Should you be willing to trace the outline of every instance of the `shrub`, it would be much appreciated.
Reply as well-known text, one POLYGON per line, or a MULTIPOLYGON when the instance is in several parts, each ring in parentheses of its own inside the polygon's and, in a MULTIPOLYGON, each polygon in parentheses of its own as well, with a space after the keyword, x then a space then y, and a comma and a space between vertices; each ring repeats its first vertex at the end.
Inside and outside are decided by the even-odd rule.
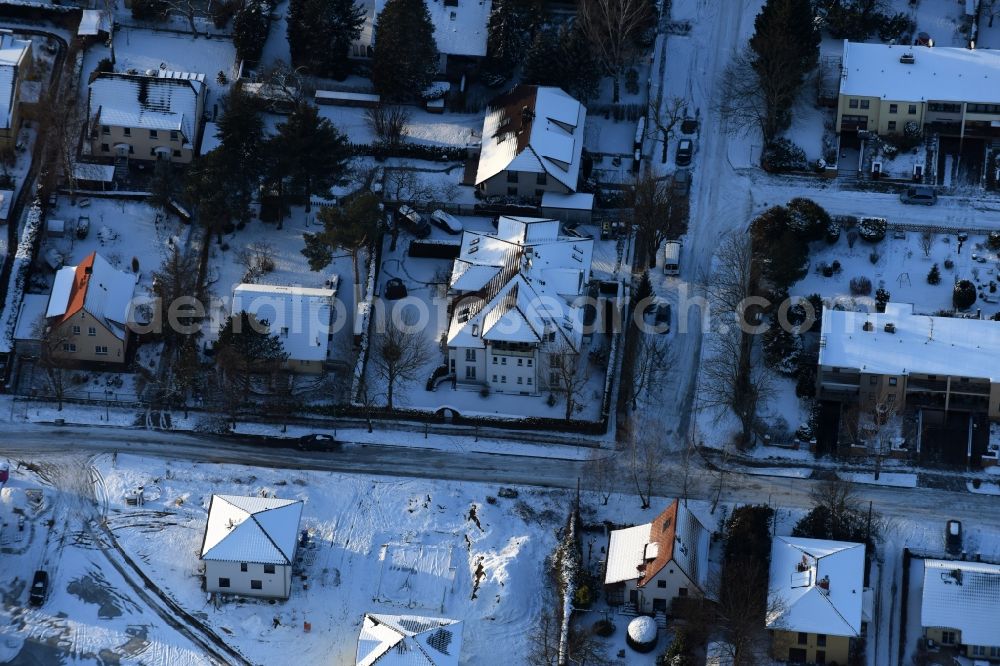
POLYGON ((928 284, 933 285, 938 285, 941 281, 941 277, 939 268, 937 263, 932 265, 932 266, 927 276, 927 280, 928 284))
POLYGON ((484 384, 480 389, 479 393, 482 398, 488 398, 490 394, 490 389, 489 385, 484 384))
POLYGON ((965 310, 972 306, 976 301, 977 295, 975 286, 970 280, 961 280, 954 286, 953 297, 953 306, 959 310, 965 310))
POLYGON ((771 142, 765 149, 762 158, 762 165, 765 170, 772 172, 800 171, 806 169, 807 162, 804 150, 787 139, 781 138, 771 142))
POLYGON ((891 297, 890 292, 883 288, 878 288, 875 293, 875 297, 877 312, 884 313, 887 305, 891 297))
POLYGON ((839 274, 842 270, 842 266, 839 260, 834 260, 830 266, 834 273, 838 273, 839 274))
POLYGON ((232 1, 213 3, 212 12, 213 25, 218 29, 224 28, 239 8, 239 3, 232 1))
POLYGON ((892 15, 882 14, 879 18, 879 24, 877 30, 879 39, 884 42, 894 41, 898 43, 909 43, 915 28, 915 24, 914 20, 904 13, 897 13, 892 15))
POLYGON ((601 637, 607 638, 614 634, 616 627, 612 622, 606 619, 602 619, 595 622, 592 626, 593 633, 601 637))
POLYGON ((880 257, 879 253, 874 250, 870 252, 869 257, 870 263, 875 264, 879 261, 880 257))
POLYGON ((139 260, 137 256, 133 256, 131 263, 133 273, 138 273, 140 265, 139 260))
POLYGON ((853 228, 848 231, 847 235, 847 239, 849 248, 853 248, 859 236, 859 232, 853 228))
POLYGON ((593 597, 590 589, 588 585, 582 583, 577 589, 574 595, 574 607, 582 609, 587 609, 593 604, 593 597))
POLYGON ((880 242, 885 238, 887 223, 884 218, 865 217, 860 220, 858 226, 858 232, 861 238, 867 242, 874 243, 880 242))
POLYGON ((850 290, 853 296, 871 295, 872 285, 871 280, 865 276, 856 276, 850 280, 850 290))
POLYGON ((991 231, 988 235, 986 243, 987 247, 993 250, 1000 250, 1000 231, 991 231))
POLYGON ((839 240, 841 233, 841 228, 839 224, 832 221, 827 227, 826 236, 826 240, 828 244, 835 244, 839 240))
POLYGON ((946 259, 944 263, 944 265, 946 269, 951 270, 954 268, 954 261, 951 259, 946 259))
POLYGON ((808 241, 814 241, 823 238, 827 233, 832 223, 831 217, 823 208, 813 201, 806 198, 798 197, 791 200, 786 206, 789 212, 789 228, 802 236, 808 241))

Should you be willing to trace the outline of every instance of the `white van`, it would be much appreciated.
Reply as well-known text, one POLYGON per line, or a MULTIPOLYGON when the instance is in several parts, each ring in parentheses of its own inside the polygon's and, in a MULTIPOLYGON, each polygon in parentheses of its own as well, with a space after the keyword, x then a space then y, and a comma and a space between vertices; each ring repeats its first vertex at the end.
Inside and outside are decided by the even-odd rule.
POLYGON ((664 248, 664 253, 663 270, 665 275, 679 275, 679 265, 681 245, 678 241, 667 241, 664 248))

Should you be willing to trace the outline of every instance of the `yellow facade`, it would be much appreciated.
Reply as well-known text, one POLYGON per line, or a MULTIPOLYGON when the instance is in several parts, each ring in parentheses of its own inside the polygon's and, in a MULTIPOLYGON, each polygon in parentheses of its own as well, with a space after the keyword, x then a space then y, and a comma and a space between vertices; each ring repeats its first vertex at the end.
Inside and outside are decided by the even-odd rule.
POLYGON ((845 636, 825 635, 810 633, 773 630, 771 655, 774 659, 796 663, 827 664, 832 663, 847 664, 850 652, 851 638, 845 636))
POLYGON ((46 337, 52 358, 67 361, 113 363, 124 363, 126 358, 128 335, 123 340, 118 338, 100 322, 85 310, 82 310, 71 318, 50 331, 46 337))

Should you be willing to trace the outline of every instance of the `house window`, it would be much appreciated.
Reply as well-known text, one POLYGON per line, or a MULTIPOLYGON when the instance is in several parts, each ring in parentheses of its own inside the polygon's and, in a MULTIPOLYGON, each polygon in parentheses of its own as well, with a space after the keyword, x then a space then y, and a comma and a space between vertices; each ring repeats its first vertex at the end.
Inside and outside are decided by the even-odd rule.
POLYGON ((281 327, 280 332, 281 336, 283 337, 287 337, 288 333, 288 327, 281 327))
POLYGON ((559 386, 559 375, 555 372, 551 372, 549 381, 551 386, 559 386))
POLYGON ((507 365, 507 358, 505 357, 501 357, 501 365, 507 365))
POLYGON ((888 381, 889 386, 897 386, 898 384, 898 379, 895 377, 890 377, 888 381))
POLYGON ((537 185, 547 185, 547 173, 545 172, 537 173, 536 182, 537 185))
POLYGON ((522 383, 523 385, 523 378, 521 377, 517 377, 517 384, 521 385, 522 383))
POLYGON ((941 640, 942 644, 947 645, 954 645, 956 642, 956 632, 952 631, 942 631, 941 636, 941 640))
POLYGON ((502 377, 501 375, 501 384, 505 384, 507 382, 507 378, 504 374, 502 377))
POLYGON ((562 367, 562 357, 558 355, 554 354, 550 356, 550 367, 554 368, 558 368, 562 367))
POLYGON ((264 567, 264 573, 267 574, 274 574, 275 572, 275 565, 271 564, 265 564, 264 567))
POLYGON ((825 657, 825 650, 817 650, 816 652, 815 663, 818 665, 822 665, 826 664, 825 657))
POLYGON ((908 114, 911 115, 915 115, 917 112, 917 107, 915 104, 912 104, 908 105, 908 114))
POLYGON ((870 107, 870 100, 865 99, 860 101, 860 108, 863 109, 869 109, 870 107))
POLYGON ((536 189, 535 192, 535 197, 538 198, 542 197, 544 193, 545 192, 541 189, 536 189))
POLYGON ((123 133, 125 137, 131 137, 131 128, 127 127, 123 127, 123 133))
POLYGON ((151 148, 150 151, 150 156, 152 157, 156 157, 156 148, 151 148))
POLYGON ((527 385, 532 385, 533 383, 533 378, 529 377, 527 379, 527 385))
POLYGON ((688 590, 686 587, 682 587, 678 589, 678 596, 683 597, 689 596, 688 595, 688 590))
POLYGON ((178 131, 176 131, 172 130, 171 132, 170 130, 170 141, 174 141, 178 140, 179 136, 179 135, 178 131))
POLYGON ((172 151, 172 155, 175 157, 181 157, 181 151, 177 149, 175 149, 172 151))
POLYGON ((108 346, 98 345, 95 348, 95 355, 108 355, 108 346))
POLYGON ((533 359, 529 358, 527 360, 527 367, 532 367, 533 365, 533 359))
POLYGON ((241 562, 240 567, 241 572, 245 572, 244 573, 248 571, 248 563, 242 563, 241 562))
POLYGON ((973 656, 986 656, 986 647, 984 646, 975 645, 971 647, 973 656))
POLYGON ((467 362, 476 362, 476 349, 466 349, 465 357, 467 362))
POLYGON ((466 366, 465 371, 465 375, 467 380, 476 380, 476 370, 475 366, 466 366))
POLYGON ((96 336, 96 328, 94 327, 88 327, 88 336, 96 336))
POLYGON ((519 358, 517 360, 517 365, 519 366, 523 366, 523 360, 525 359, 519 358))
POLYGON ((990 657, 1000 657, 1000 647, 990 647, 989 649, 990 657))
POLYGON ((109 152, 110 150, 109 144, 105 143, 101 143, 101 151, 104 152, 109 152))
POLYGON ((72 328, 72 334, 75 335, 79 335, 81 332, 81 327, 78 325, 73 325, 72 328))
POLYGON ((218 587, 223 588, 229 588, 230 586, 230 579, 228 578, 224 578, 220 577, 218 580, 218 587))
POLYGON ((850 99, 849 102, 849 108, 853 109, 857 109, 859 106, 859 100, 857 99, 850 99))
POLYGON ((261 590, 262 588, 262 581, 260 580, 251 580, 251 589, 256 590, 261 590))
POLYGON ((888 121, 887 125, 887 129, 891 132, 896 130, 896 121, 888 121))
POLYGON ((798 632, 798 637, 797 641, 799 645, 806 645, 808 641, 808 634, 804 632, 798 632))
POLYGON ((158 131, 156 130, 151 130, 153 129, 149 130, 149 138, 154 139, 158 138, 158 131))
POLYGON ((658 580, 657 583, 657 587, 662 589, 666 587, 666 581, 664 580, 658 580))
POLYGON ((507 171, 507 183, 511 183, 515 184, 518 183, 518 172, 514 171, 507 171))
POLYGON ((898 104, 890 104, 889 107, 889 113, 892 114, 896 114, 898 111, 898 104))
POLYGON ((824 634, 817 634, 817 647, 825 647, 827 643, 827 636, 824 634))
POLYGON ((870 385, 876 385, 879 379, 875 376, 870 376, 869 381, 870 385))
POLYGON ((498 357, 494 356, 492 359, 492 363, 493 365, 497 365, 498 363, 498 357))
POLYGON ((101 131, 102 135, 109 135, 110 133, 110 127, 108 126, 102 126, 101 131))
POLYGON ((493 376, 492 374, 492 382, 495 383, 498 381, 498 375, 494 374, 493 376))
POLYGON ((76 352, 76 347, 75 343, 63 343, 63 351, 66 352, 72 352, 70 353, 76 352))

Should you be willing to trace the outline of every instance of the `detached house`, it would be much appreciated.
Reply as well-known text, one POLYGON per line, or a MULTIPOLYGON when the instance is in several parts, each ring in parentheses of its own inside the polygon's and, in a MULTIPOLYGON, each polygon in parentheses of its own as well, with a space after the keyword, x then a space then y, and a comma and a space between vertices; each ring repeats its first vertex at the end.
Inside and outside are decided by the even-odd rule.
POLYGON ((970 659, 1000 661, 1000 565, 977 562, 926 560, 924 564, 924 578, 921 605, 921 624, 925 636, 939 645, 958 647, 970 659))
POLYGON ((604 585, 610 605, 628 603, 639 613, 668 612, 671 600, 691 596, 704 597, 708 590, 708 563, 710 536, 706 528, 682 502, 676 500, 650 523, 610 532, 604 585))
POLYGON ((491 100, 483 128, 481 150, 475 181, 476 187, 485 195, 513 196, 540 199, 548 192, 567 194, 577 190, 581 164, 586 107, 558 87, 521 85, 491 100))
POLYGON ((207 90, 204 74, 156 70, 146 74, 100 73, 89 86, 88 111, 88 138, 92 155, 147 160, 166 160, 187 164, 197 155, 207 90))
POLYGON ((18 39, 9 34, 1 34, 0 39, 0 148, 7 150, 13 148, 16 144, 21 122, 21 92, 22 82, 31 74, 33 62, 32 53, 32 42, 28 40, 18 39))
POLYGON ((775 659, 795 663, 848 664, 853 642, 862 635, 862 624, 870 620, 870 609, 865 614, 865 590, 864 586, 865 544, 780 536, 772 541, 766 626, 772 637, 772 655, 775 659))
POLYGON ((116 269, 105 259, 95 252, 89 255, 76 267, 63 267, 57 273, 45 313, 46 329, 44 342, 52 358, 67 361, 85 361, 122 364, 127 361, 130 342, 130 332, 127 327, 132 311, 132 303, 138 277, 133 273, 116 269))
POLYGON ((459 666, 462 641, 462 623, 451 619, 406 615, 369 614, 365 616, 358 642, 356 666, 459 666))
POLYGON ((287 599, 290 593, 292 571, 298 544, 298 531, 303 504, 300 500, 222 495, 212 495, 201 552, 205 568, 205 585, 207 592, 287 599))
POLYGON ((581 298, 590 279, 593 240, 560 236, 559 221, 533 218, 501 217, 496 234, 464 231, 459 256, 455 261, 449 283, 451 320, 447 336, 449 367, 459 383, 486 385, 498 392, 537 394, 543 387, 558 388, 560 383, 559 365, 571 355, 580 351, 584 336, 584 310, 581 298))

